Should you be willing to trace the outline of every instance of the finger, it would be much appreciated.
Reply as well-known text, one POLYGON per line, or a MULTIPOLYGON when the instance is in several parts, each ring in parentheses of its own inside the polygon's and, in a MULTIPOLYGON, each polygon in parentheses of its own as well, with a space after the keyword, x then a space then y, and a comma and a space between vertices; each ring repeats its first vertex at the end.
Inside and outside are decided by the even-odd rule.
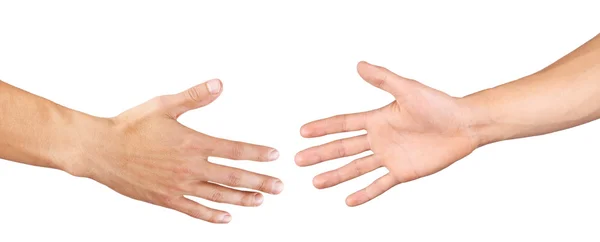
POLYGON ((393 187, 398 184, 397 180, 389 173, 381 177, 365 188, 349 196, 346 200, 346 204, 352 207, 360 205, 365 203, 373 199, 387 191, 393 187))
POLYGON ((366 125, 367 112, 358 113, 338 115, 331 117, 311 122, 306 124, 302 126, 300 132, 302 136, 307 138, 318 137, 322 136, 336 133, 345 132, 356 131, 364 129, 366 125))
POLYGON ((370 149, 370 145, 366 135, 362 135, 338 140, 319 146, 309 148, 298 153, 295 158, 296 164, 300 166, 307 166, 316 164, 324 161, 359 154, 370 149))
POLYGON ((279 194, 283 190, 284 186, 280 180, 276 178, 236 168, 224 166, 217 164, 211 164, 208 169, 207 177, 210 181, 232 187, 247 188, 272 194, 279 194))
POLYGON ((405 97, 409 93, 414 90, 415 85, 416 81, 399 76, 385 68, 367 63, 368 62, 360 61, 357 66, 357 70, 359 74, 364 80, 368 82, 372 85, 381 89, 391 94, 398 99, 405 97))
POLYGON ((206 207, 196 202, 191 200, 184 197, 181 197, 172 202, 171 208, 195 218, 203 220, 208 222, 215 223, 229 223, 233 217, 226 212, 206 207))
POLYGON ((169 104, 170 108, 169 113, 173 118, 177 118, 184 113, 188 111, 202 107, 207 105, 214 101, 219 95, 222 91, 222 82, 217 79, 213 79, 204 83, 197 85, 182 92, 175 94, 165 96, 165 98, 169 104))
POLYGON ((209 156, 224 158, 234 160, 241 160, 264 161, 273 161, 279 158, 279 152, 275 149, 270 147, 252 144, 236 141, 227 140, 213 137, 209 137, 208 143, 213 147, 208 152, 209 156))
POLYGON ((257 206, 263 203, 264 198, 262 194, 255 192, 250 192, 237 190, 230 188, 211 183, 205 182, 201 182, 201 183, 193 185, 188 195, 199 197, 214 202, 221 203, 225 203, 237 205, 250 207, 251 206, 257 206))
POLYGON ((382 166, 380 162, 376 159, 375 155, 370 155, 365 157, 357 159, 346 165, 340 168, 321 174, 317 176, 313 179, 313 184, 316 188, 320 189, 327 188, 337 185, 341 183, 355 178, 372 171, 376 170, 382 166))

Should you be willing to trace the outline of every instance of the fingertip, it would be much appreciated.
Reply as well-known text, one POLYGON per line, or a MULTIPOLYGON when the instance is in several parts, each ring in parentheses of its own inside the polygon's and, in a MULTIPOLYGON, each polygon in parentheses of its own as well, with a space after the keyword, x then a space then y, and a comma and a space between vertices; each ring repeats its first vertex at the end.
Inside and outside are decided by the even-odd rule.
POLYGON ((210 94, 211 93, 212 95, 216 95, 222 92, 222 83, 220 79, 213 79, 206 82, 206 86, 210 94))
POLYGON ((278 159, 280 155, 280 154, 277 149, 273 149, 269 152, 268 156, 268 160, 270 161, 274 161, 278 159))
POLYGON ((232 216, 230 214, 226 213, 225 213, 221 215, 220 215, 216 222, 219 223, 225 224, 229 223, 232 219, 232 216))
POLYGON ((354 199, 352 195, 350 196, 348 196, 345 201, 346 205, 349 207, 354 207, 358 204, 356 204, 356 200, 354 199))
POLYGON ((297 153, 294 159, 297 166, 304 167, 311 165, 312 163, 311 161, 313 158, 307 156, 304 151, 302 151, 297 153))
POLYGON ((357 71, 360 73, 369 69, 367 68, 375 67, 377 66, 365 61, 360 61, 357 65, 357 71))
POLYGON ((357 69, 360 69, 362 66, 369 65, 369 63, 363 60, 362 60, 358 62, 357 65, 357 69))
POLYGON ((254 203, 256 206, 260 206, 263 202, 264 200, 264 196, 260 193, 255 193, 254 196, 254 203))
POLYGON ((284 185, 282 181, 279 180, 277 181, 273 184, 272 193, 272 194, 276 195, 281 193, 284 189, 284 185))
POLYGON ((301 152, 300 152, 296 154, 294 158, 294 160, 297 166, 304 166, 302 165, 303 159, 303 158, 301 154, 301 152))
POLYGON ((314 187, 318 189, 323 189, 324 187, 325 179, 321 178, 321 176, 315 176, 312 181, 314 187))
POLYGON ((305 125, 301 127, 300 132, 301 136, 305 138, 309 138, 311 134, 311 132, 309 128, 305 125))
POLYGON ((370 77, 370 73, 378 67, 378 66, 372 64, 365 61, 360 61, 357 66, 357 70, 360 76, 364 78, 369 77, 370 77))

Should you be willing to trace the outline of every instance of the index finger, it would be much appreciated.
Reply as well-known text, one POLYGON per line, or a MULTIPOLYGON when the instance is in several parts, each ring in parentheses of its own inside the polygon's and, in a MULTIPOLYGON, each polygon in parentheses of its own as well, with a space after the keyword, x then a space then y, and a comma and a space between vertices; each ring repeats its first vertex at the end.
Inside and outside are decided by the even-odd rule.
POLYGON ((325 136, 326 135, 344 132, 356 131, 364 129, 366 127, 366 123, 368 112, 360 112, 362 113, 345 114, 333 116, 328 118, 322 119, 308 123, 302 126, 300 132, 303 137, 309 138, 325 136))

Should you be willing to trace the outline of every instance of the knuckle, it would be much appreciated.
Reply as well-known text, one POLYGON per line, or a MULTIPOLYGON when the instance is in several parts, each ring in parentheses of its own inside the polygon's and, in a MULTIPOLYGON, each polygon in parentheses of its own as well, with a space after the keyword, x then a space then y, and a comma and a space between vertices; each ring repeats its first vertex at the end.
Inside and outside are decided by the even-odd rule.
POLYGON ((170 98, 169 100, 169 95, 159 95, 161 96, 156 96, 148 101, 146 104, 148 104, 151 110, 159 110, 170 107, 169 106, 169 104, 170 98))
POLYGON ((341 170, 339 169, 334 170, 333 172, 335 179, 335 183, 339 183, 343 181, 344 179, 344 177, 341 170))
POLYGON ((373 189, 376 194, 379 194, 383 192, 385 187, 385 182, 384 184, 383 180, 379 179, 377 180, 376 180, 374 184, 373 189))
POLYGON ((205 135, 201 133, 194 133, 190 139, 193 140, 193 144, 190 144, 190 146, 193 146, 193 150, 195 153, 199 153, 205 155, 211 154, 215 152, 216 149, 220 144, 209 138, 205 135))
POLYGON ((376 196, 374 189, 375 188, 368 187, 364 189, 367 200, 371 200, 375 198, 376 196))
POLYGON ((360 160, 357 159, 352 162, 352 166, 355 172, 356 176, 361 176, 363 173, 362 169, 360 165, 360 160))
POLYGON ((198 209, 191 209, 186 213, 190 216, 197 219, 204 219, 205 217, 205 215, 203 211, 198 209))
POLYGON ((195 87, 188 89, 186 92, 187 97, 192 101, 197 102, 201 101, 203 97, 202 96, 201 92, 198 87, 195 87))
POLYGON ((183 182, 183 179, 178 180, 180 181, 175 181, 175 182, 170 190, 175 194, 186 194, 191 191, 192 191, 196 190, 191 186, 190 187, 189 182, 183 182))
POLYGON ((229 173, 227 179, 229 185, 232 186, 239 186, 241 181, 241 175, 239 172, 235 171, 229 173))
POLYGON ((379 88, 383 88, 383 87, 385 84, 387 80, 388 76, 387 74, 383 73, 376 79, 376 81, 375 85, 379 88))
POLYGON ((230 150, 230 154, 233 160, 234 159, 241 159, 242 155, 243 157, 243 152, 244 148, 242 144, 238 142, 235 142, 231 145, 230 150))
POLYGON ((221 191, 215 190, 211 193, 211 195, 209 199, 211 201, 219 203, 223 202, 223 199, 224 197, 221 191))
POLYGON ((216 152, 216 148, 214 146, 210 145, 205 145, 199 144, 198 147, 198 153, 205 156, 205 157, 215 153, 216 152))
POLYGON ((201 146, 200 143, 197 138, 193 135, 188 135, 183 137, 181 142, 180 147, 182 152, 188 152, 201 150, 201 146))
POLYGON ((159 195, 157 197, 160 203, 164 205, 166 207, 173 207, 175 206, 175 202, 176 198, 175 197, 163 194, 159 195))
POLYGON ((323 156, 322 157, 321 153, 317 153, 314 155, 313 162, 310 163, 313 164, 319 163, 325 160, 323 156))
POLYGON ((156 99, 155 104, 156 107, 160 109, 172 108, 175 104, 176 106, 176 95, 174 94, 170 94, 166 95, 161 95, 155 98, 156 99))
POLYGON ((246 206, 250 206, 254 205, 254 194, 247 194, 242 197, 241 204, 239 205, 246 206))
POLYGON ((258 185, 255 189, 261 191, 265 191, 266 193, 268 188, 269 189, 267 184, 269 184, 270 183, 268 179, 261 179, 260 183, 258 185))
POLYGON ((194 174, 194 170, 191 164, 187 163, 188 162, 184 162, 180 164, 177 164, 174 169, 175 174, 181 176, 186 176, 194 174))
POLYGON ((345 157, 347 153, 346 149, 345 142, 342 138, 341 140, 339 140, 337 144, 337 148, 338 156, 343 157, 345 157))
POLYGON ((159 107, 165 106, 167 102, 168 98, 168 96, 164 95, 159 95, 161 96, 157 96, 151 99, 150 102, 159 107))
POLYGON ((362 124, 363 122, 366 128, 367 126, 367 129, 370 125, 370 117, 372 116, 373 112, 364 112, 359 114, 360 120, 362 120, 362 124))
POLYGON ((270 160, 270 152, 272 151, 265 149, 260 148, 255 150, 255 160, 260 161, 265 161, 270 160))
POLYGON ((388 80, 389 76, 389 70, 384 67, 378 66, 377 67, 378 72, 375 79, 375 83, 374 83, 377 87, 382 88, 388 80))
POLYGON ((341 119, 340 117, 341 123, 341 130, 344 132, 350 131, 348 129, 348 122, 347 118, 348 119, 347 115, 341 115, 341 119))

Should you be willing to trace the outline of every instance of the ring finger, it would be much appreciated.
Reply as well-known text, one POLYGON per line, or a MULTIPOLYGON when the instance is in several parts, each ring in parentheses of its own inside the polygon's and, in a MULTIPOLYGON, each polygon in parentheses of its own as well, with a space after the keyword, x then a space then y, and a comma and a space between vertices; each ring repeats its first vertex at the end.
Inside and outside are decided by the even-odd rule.
POLYGON ((258 206, 262 203, 264 198, 262 194, 255 192, 242 191, 226 187, 220 185, 207 182, 200 182, 192 186, 188 195, 199 197, 213 202, 221 203, 225 203, 243 206, 258 206))

